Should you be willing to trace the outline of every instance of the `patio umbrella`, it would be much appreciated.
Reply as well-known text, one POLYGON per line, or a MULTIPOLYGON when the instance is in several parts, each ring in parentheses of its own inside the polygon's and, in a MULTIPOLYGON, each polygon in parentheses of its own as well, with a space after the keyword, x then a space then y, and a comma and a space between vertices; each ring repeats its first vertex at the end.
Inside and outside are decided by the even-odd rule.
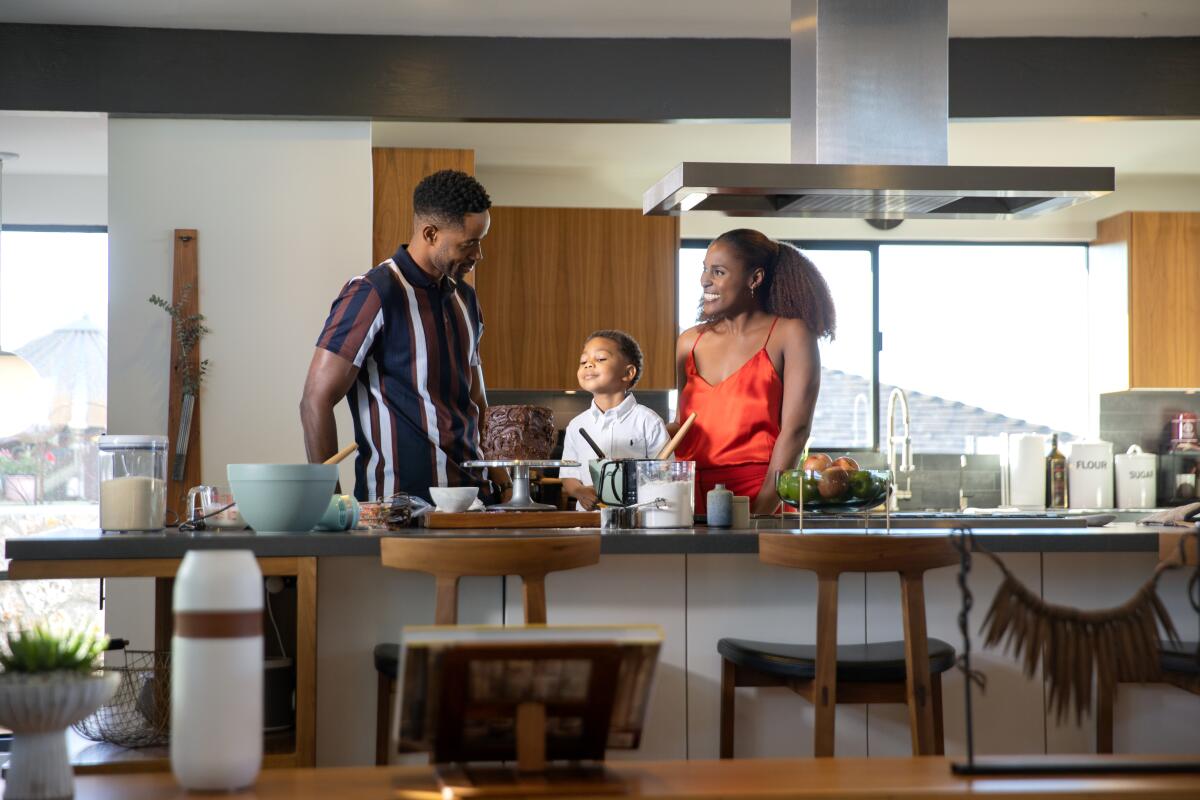
POLYGON ((87 316, 24 345, 16 351, 34 367, 47 385, 49 397, 48 412, 44 427, 82 430, 107 427, 107 340, 104 334, 87 316))

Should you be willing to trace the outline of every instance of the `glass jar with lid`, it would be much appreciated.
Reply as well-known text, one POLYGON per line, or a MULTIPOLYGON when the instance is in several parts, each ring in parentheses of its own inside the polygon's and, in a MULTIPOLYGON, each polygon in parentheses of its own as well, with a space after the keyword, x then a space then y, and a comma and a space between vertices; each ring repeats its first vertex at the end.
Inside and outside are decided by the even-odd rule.
POLYGON ((105 435, 99 441, 100 527, 107 531, 154 531, 163 529, 166 509, 166 488, 168 439, 164 436, 128 435, 105 435))

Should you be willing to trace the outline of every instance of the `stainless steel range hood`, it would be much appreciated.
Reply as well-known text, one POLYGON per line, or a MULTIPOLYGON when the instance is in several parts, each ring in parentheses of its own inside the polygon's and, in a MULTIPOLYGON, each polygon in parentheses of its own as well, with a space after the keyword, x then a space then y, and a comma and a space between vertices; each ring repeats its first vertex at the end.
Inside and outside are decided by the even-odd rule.
POLYGON ((1033 217, 1107 194, 1115 188, 1115 169, 1108 167, 948 166, 948 53, 947 0, 793 0, 791 55, 791 164, 683 162, 644 193, 643 210, 647 215, 675 215, 692 210, 712 210, 732 216, 973 219, 1033 217))

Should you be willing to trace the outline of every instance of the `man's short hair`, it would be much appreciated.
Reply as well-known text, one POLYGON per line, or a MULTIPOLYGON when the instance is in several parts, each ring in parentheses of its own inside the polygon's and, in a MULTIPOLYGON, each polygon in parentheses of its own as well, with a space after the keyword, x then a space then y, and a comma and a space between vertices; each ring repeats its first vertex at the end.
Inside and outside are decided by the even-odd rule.
POLYGON ((472 176, 458 170, 442 170, 423 178, 414 190, 413 199, 414 216, 445 226, 462 227, 466 214, 485 212, 491 207, 491 201, 483 186, 472 176))

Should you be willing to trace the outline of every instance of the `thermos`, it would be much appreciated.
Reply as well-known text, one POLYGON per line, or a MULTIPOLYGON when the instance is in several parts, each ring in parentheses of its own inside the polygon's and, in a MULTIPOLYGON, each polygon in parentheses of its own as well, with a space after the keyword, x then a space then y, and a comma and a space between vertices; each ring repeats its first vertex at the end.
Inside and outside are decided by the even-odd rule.
POLYGON ((250 550, 191 550, 185 556, 176 575, 173 597, 174 624, 171 671, 170 757, 172 770, 180 785, 189 790, 232 791, 254 784, 262 762, 264 717, 263 706, 264 649, 262 628, 263 576, 250 550))

